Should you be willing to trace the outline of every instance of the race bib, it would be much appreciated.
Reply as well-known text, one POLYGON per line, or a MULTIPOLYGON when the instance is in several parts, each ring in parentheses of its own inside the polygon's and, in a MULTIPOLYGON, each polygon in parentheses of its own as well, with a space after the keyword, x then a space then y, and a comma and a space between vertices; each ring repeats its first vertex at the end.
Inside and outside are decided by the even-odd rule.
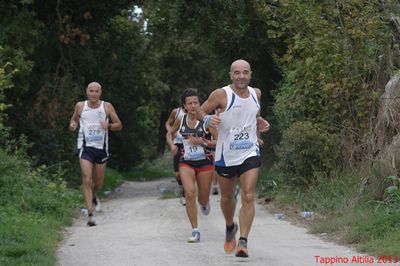
POLYGON ((230 150, 238 150, 247 149, 251 148, 254 144, 250 137, 251 131, 251 126, 246 126, 243 128, 232 128, 230 129, 229 144, 230 150))
POLYGON ((190 161, 196 161, 205 159, 205 152, 204 148, 200 145, 193 145, 189 140, 185 139, 183 139, 184 151, 184 159, 190 161))
POLYGON ((88 123, 85 132, 85 138, 86 142, 103 142, 104 138, 104 134, 102 134, 103 131, 100 124, 98 123, 88 123))

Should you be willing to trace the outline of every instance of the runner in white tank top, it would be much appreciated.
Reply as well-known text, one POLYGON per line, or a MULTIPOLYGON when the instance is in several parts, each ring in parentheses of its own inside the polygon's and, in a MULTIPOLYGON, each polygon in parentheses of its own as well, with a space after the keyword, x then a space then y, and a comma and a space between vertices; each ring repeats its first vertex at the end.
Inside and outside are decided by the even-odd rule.
POLYGON ((226 253, 234 253, 238 257, 248 257, 247 240, 255 214, 254 199, 259 170, 261 163, 259 159, 260 153, 257 138, 257 132, 264 132, 268 130, 270 124, 259 116, 261 91, 250 87, 251 71, 249 63, 243 60, 236 60, 231 64, 230 75, 232 84, 223 88, 214 90, 203 104, 197 116, 198 120, 202 118, 206 125, 218 128, 218 135, 215 159, 215 166, 221 193, 221 208, 225 219, 226 231, 224 249, 226 253), (236 185, 239 180, 241 191, 241 201, 242 205, 240 209, 239 226, 234 221, 236 202, 234 197, 236 185), (236 247, 236 235, 240 225, 240 238, 236 247), (205 115, 217 110, 218 115, 205 115))
MULTIPOLYGON (((178 147, 178 151, 173 157, 173 166, 175 178, 178 184, 178 190, 179 190, 177 194, 180 200, 181 205, 185 207, 186 203, 185 196, 183 187, 179 172, 179 165, 181 157, 183 153, 183 139, 182 135, 178 132, 177 131, 175 138, 173 139, 173 143, 178 147)), ((170 114, 165 124, 166 131, 168 132, 171 128, 176 120, 181 120, 183 116, 186 113, 183 107, 178 107, 174 109, 173 109, 170 114)))
POLYGON ((256 116, 260 109, 255 89, 248 87, 250 95, 246 98, 242 98, 233 91, 230 86, 227 86, 221 89, 225 91, 227 98, 227 109, 223 112, 219 113, 219 118, 222 120, 217 129, 219 136, 217 143, 215 157, 215 166, 233 166, 242 164, 247 158, 260 155, 257 138, 256 116))
POLYGON ((86 100, 83 107, 82 111, 80 115, 79 124, 80 126, 78 135, 77 148, 80 149, 83 147, 92 147, 105 150, 108 155, 108 129, 104 129, 101 125, 100 121, 108 122, 109 120, 104 108, 104 101, 101 101, 99 106, 96 108, 90 108, 88 105, 88 101, 86 100))
POLYGON ((83 191, 86 207, 88 211, 88 220, 87 225, 92 226, 97 225, 93 214, 94 210, 98 211, 100 207, 100 202, 95 193, 102 188, 108 156, 108 130, 117 131, 122 129, 122 124, 114 108, 111 103, 102 101, 100 99, 102 92, 101 85, 96 82, 91 82, 86 89, 87 100, 78 102, 75 106, 75 109, 70 121, 69 130, 75 131, 79 122, 79 127, 77 146, 79 150, 79 160, 81 168, 83 187, 83 191))

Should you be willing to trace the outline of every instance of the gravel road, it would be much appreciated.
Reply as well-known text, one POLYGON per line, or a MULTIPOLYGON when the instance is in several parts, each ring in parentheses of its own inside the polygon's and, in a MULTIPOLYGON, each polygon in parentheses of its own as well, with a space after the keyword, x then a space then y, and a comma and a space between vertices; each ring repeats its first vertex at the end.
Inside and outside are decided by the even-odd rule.
POLYGON ((380 265, 375 258, 361 254, 347 247, 340 246, 326 241, 321 237, 308 234, 305 228, 296 226, 283 219, 277 219, 260 204, 256 204, 256 215, 249 238, 248 246, 250 257, 245 259, 227 255, 223 252, 224 222, 219 205, 219 195, 211 196, 212 211, 207 217, 199 213, 199 227, 201 231, 201 243, 186 243, 191 231, 184 207, 180 206, 178 198, 162 199, 162 191, 173 191, 178 187, 171 177, 156 181, 146 182, 126 182, 118 190, 102 201, 102 212, 96 213, 97 227, 86 227, 86 217, 77 217, 71 227, 65 229, 64 239, 61 243, 58 252, 58 266, 84 266, 167 265, 267 265, 277 266, 326 265, 380 265))

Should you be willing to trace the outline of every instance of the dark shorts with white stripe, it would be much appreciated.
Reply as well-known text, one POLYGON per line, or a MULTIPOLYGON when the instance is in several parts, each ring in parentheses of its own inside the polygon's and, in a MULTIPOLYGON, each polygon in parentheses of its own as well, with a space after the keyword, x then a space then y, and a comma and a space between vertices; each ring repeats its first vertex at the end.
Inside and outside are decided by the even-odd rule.
POLYGON ((82 148, 78 150, 78 155, 80 160, 81 159, 89 161, 94 164, 103 164, 107 162, 108 160, 108 153, 103 149, 99 149, 92 147, 82 147, 82 148))
POLYGON ((261 166, 261 162, 259 156, 254 156, 246 159, 242 164, 235 166, 228 166, 230 167, 222 166, 215 166, 215 169, 218 174, 219 175, 226 178, 230 178, 239 177, 245 172, 252 169, 257 168, 261 166))

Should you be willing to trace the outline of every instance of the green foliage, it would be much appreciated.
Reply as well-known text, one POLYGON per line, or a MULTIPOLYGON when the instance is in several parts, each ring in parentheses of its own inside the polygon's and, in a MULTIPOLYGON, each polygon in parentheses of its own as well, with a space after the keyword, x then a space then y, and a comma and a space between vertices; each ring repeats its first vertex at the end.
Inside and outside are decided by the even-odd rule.
POLYGON ((65 174, 61 171, 54 171, 53 173, 44 167, 32 169, 31 162, 25 152, 24 146, 20 145, 20 149, 14 150, 10 149, 6 152, 0 148, 0 265, 55 265, 55 250, 57 242, 61 240, 60 228, 70 223, 74 212, 80 201, 80 191, 69 189, 61 178, 65 174))
POLYGON ((52 181, 44 177, 42 169, 31 170, 31 162, 24 157, 6 154, 4 151, 0 150, 0 205, 12 204, 17 204, 18 208, 25 211, 46 214, 55 215, 60 218, 66 215, 63 208, 76 206, 77 200, 77 193, 67 188, 66 184, 61 178, 61 176, 53 177, 52 181))
MULTIPOLYGON (((1 4, 0 35, 1 43, 5 45, 1 62, 10 62, 17 71, 13 78, 14 89, 7 92, 5 103, 12 106, 6 110, 10 118, 7 124, 11 127, 10 135, 15 136, 23 134, 34 144, 28 151, 33 156, 35 165, 52 165, 72 159, 75 151, 76 135, 68 133, 67 126, 76 102, 84 99, 84 90, 88 82, 96 79, 105 87, 104 99, 114 103, 122 118, 127 132, 119 138, 111 138, 111 147, 116 147, 111 153, 116 155, 117 160, 111 159, 110 164, 119 167, 129 167, 142 157, 134 144, 136 126, 132 115, 138 104, 143 106, 146 100, 140 93, 144 87, 142 64, 137 63, 143 61, 145 43, 141 35, 141 23, 133 19, 131 11, 133 1, 128 0, 110 4, 105 1, 87 4, 70 1, 57 2, 11 1, 1 4)), ((144 127, 145 135, 156 144, 157 138, 150 139, 152 131, 144 127)), ((140 142, 141 148, 145 145, 140 142)))
POLYGON ((23 212, 10 205, 0 207, 0 265, 55 265, 56 259, 54 249, 54 245, 61 239, 61 235, 57 232, 62 224, 61 221, 51 218, 51 219, 31 213, 23 212))
MULTIPOLYGON (((5 52, 4 47, 0 45, 0 129, 1 135, 6 134, 4 131, 8 130, 4 127, 3 121, 6 119, 5 110, 9 107, 8 105, 5 101, 5 92, 7 89, 11 89, 13 86, 12 79, 13 75, 18 71, 13 67, 12 63, 8 62, 6 58, 5 57, 5 52)), ((2 136, 1 140, 4 140, 6 136, 2 136)))
MULTIPOLYGON (((367 174, 361 177, 358 172, 355 174, 347 174, 335 175, 332 177, 319 177, 315 185, 309 186, 306 190, 295 187, 289 187, 279 184, 276 186, 272 195, 274 200, 281 206, 295 208, 299 212, 305 210, 309 210, 314 212, 314 219, 308 221, 310 232, 315 234, 319 234, 323 233, 335 238, 338 242, 349 244, 356 247, 360 252, 364 252, 373 255, 379 255, 384 254, 388 256, 398 255, 399 245, 399 212, 393 208, 381 208, 387 206, 376 200, 371 200, 370 190, 372 185, 368 181, 372 178, 367 174)), ((272 174, 277 176, 277 172, 272 174)))
POLYGON ((378 211, 373 211, 375 212, 370 212, 369 219, 366 215, 367 222, 361 220, 355 224, 351 234, 349 235, 348 240, 351 243, 365 242, 367 240, 375 239, 380 236, 384 235, 388 232, 393 231, 394 228, 398 228, 400 225, 400 213, 385 213, 378 211))
POLYGON ((127 180, 126 174, 121 173, 113 169, 109 168, 107 168, 102 189, 101 190, 98 194, 101 198, 104 194, 104 192, 108 191, 112 191, 119 186, 126 180, 127 180))
POLYGON ((166 152, 164 155, 154 160, 149 161, 145 161, 140 164, 131 172, 127 176, 127 180, 145 181, 148 180, 158 179, 163 177, 174 176, 173 165, 173 158, 170 152, 166 152))
POLYGON ((390 176, 386 178, 386 179, 392 183, 392 185, 386 188, 385 191, 386 199, 387 197, 386 202, 389 206, 395 210, 400 211, 400 178, 396 176, 390 176))
POLYGON ((366 129, 379 93, 374 93, 374 89, 371 79, 376 74, 378 57, 385 53, 386 46, 390 41, 389 31, 385 21, 382 16, 378 1, 336 1, 308 2, 281 0, 279 11, 282 17, 286 17, 280 26, 281 36, 285 36, 288 47, 286 54, 279 61, 284 72, 284 77, 274 110, 281 127, 288 128, 293 122, 306 120, 321 123, 337 131, 346 126, 350 126, 359 130, 366 129))
POLYGON ((334 175, 330 178, 322 176, 318 178, 318 182, 307 190, 307 192, 299 194, 297 199, 302 209, 307 210, 311 210, 323 215, 328 215, 334 213, 340 213, 340 214, 348 212, 357 202, 364 195, 361 195, 360 190, 362 187, 362 179, 354 175, 334 175))
MULTIPOLYGON (((144 15, 148 20, 148 30, 152 37, 152 42, 160 52, 161 56, 167 55, 162 66, 169 68, 167 74, 175 74, 170 76, 167 85, 174 86, 177 77, 179 83, 182 79, 182 86, 177 86, 180 92, 186 86, 197 87, 208 92, 229 82, 228 69, 233 60, 244 58, 250 62, 253 70, 252 85, 260 88, 263 92, 263 101, 270 105, 269 93, 275 88, 274 82, 280 78, 272 59, 272 52, 281 53, 282 46, 271 40, 266 33, 270 24, 275 22, 271 17, 270 5, 259 1, 229 1, 221 0, 213 1, 203 0, 190 3, 183 0, 175 0, 173 1, 144 1, 143 9, 144 15), (186 53, 194 49, 200 52, 197 56, 194 52, 186 53), (187 77, 181 77, 184 72, 187 77), (182 56, 185 60, 179 60, 182 56), (193 70, 193 74, 189 73, 193 70)), ((170 92, 175 93, 176 89, 170 92)), ((176 94, 172 94, 174 99, 176 94)))
MULTIPOLYGON (((389 227, 391 228, 386 228, 386 231, 379 235, 374 235, 374 237, 369 238, 367 242, 361 244, 360 247, 361 251, 365 252, 367 251, 371 254, 375 254, 375 256, 381 256, 382 253, 386 255, 382 257, 387 260, 382 262, 390 264, 395 263, 397 260, 400 248, 400 232, 397 228, 389 227)), ((385 227, 380 224, 376 226, 383 228, 385 227)))
POLYGON ((330 133, 320 124, 314 124, 310 122, 297 122, 287 129, 283 131, 283 136, 280 145, 276 147, 276 152, 279 159, 276 168, 287 174, 286 180, 288 184, 297 185, 310 185, 316 181, 316 176, 321 173, 328 176, 337 168, 337 163, 340 156, 340 149, 338 149, 338 138, 336 134, 330 133))

